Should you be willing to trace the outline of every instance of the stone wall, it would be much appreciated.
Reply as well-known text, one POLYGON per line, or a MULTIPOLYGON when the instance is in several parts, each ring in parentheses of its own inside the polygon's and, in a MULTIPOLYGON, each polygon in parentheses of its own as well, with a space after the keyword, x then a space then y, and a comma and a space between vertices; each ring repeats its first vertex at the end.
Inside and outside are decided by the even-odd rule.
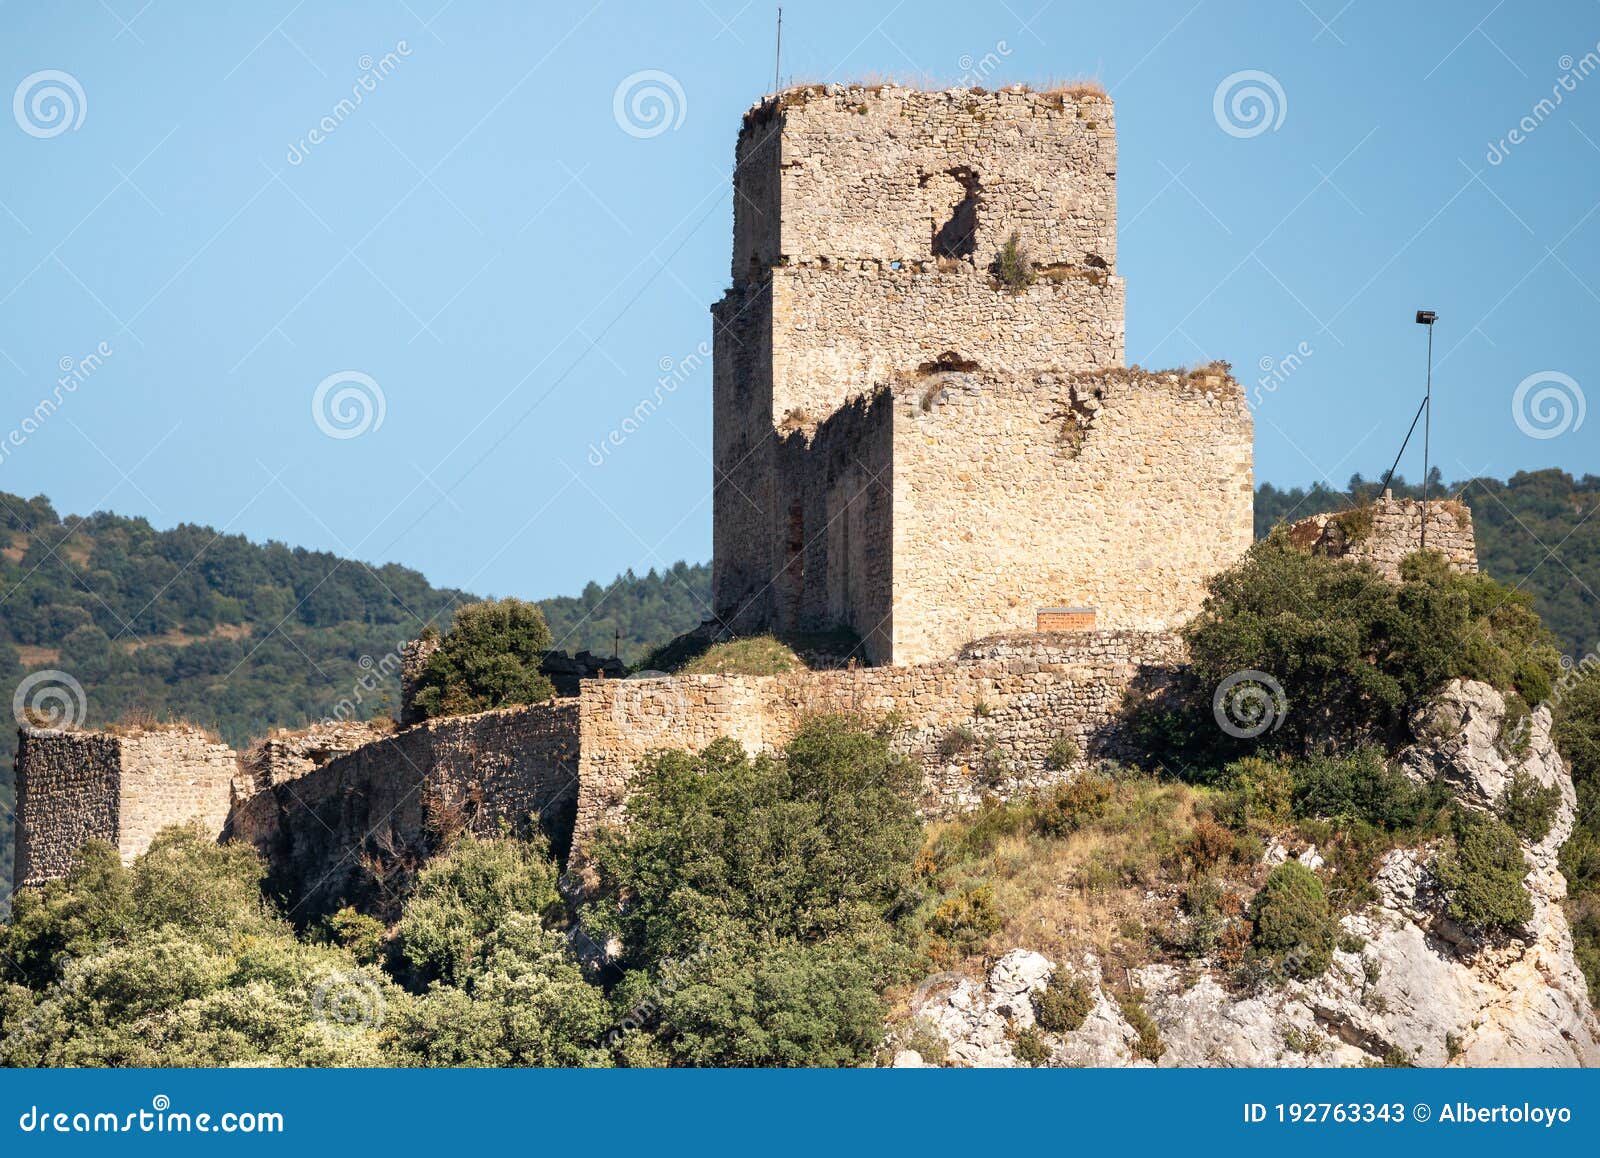
POLYGON ((778 269, 772 275, 774 341, 772 375, 774 419, 816 423, 850 398, 947 359, 974 363, 984 371, 1025 374, 1052 367, 1066 371, 1124 365, 1124 282, 1116 277, 1043 278, 1016 294, 992 283, 989 273, 964 266, 950 273, 828 267, 778 269))
POLYGON ((90 839, 118 843, 118 813, 120 789, 120 741, 106 734, 40 729, 25 726, 19 729, 19 744, 16 760, 16 798, 14 880, 17 887, 35 885, 66 875, 80 846, 90 839))
POLYGON ((779 564, 771 591, 771 625, 781 631, 827 631, 840 626, 850 627, 862 640, 868 657, 887 657, 894 651, 891 612, 893 589, 893 409, 885 395, 860 398, 834 412, 825 423, 812 429, 794 428, 780 432, 775 463, 789 504, 767 533, 775 538, 772 547, 779 564))
POLYGON ((1032 629, 1039 607, 1094 607, 1098 628, 1160 630, 1179 626, 1199 608, 1208 578, 1233 564, 1252 543, 1252 423, 1242 389, 1220 367, 1196 372, 1104 371, 1015 377, 974 371, 895 386, 893 663, 918 663, 950 657, 964 642, 991 633, 1032 629))
POLYGON ((578 754, 578 700, 564 699, 529 706, 427 721, 338 757, 236 803, 226 835, 252 844, 269 860, 271 888, 287 899, 297 921, 354 902, 385 907, 400 884, 445 840, 457 833, 529 832, 533 816, 559 851, 570 841, 577 796, 578 754))
POLYGON ((668 747, 697 750, 727 735, 754 751, 776 751, 813 714, 846 713, 894 720, 893 744, 923 768, 922 810, 940 816, 973 806, 985 793, 1013 796, 1071 774, 1090 760, 1128 756, 1122 712, 1129 690, 1154 692, 1184 659, 1179 637, 1162 632, 1079 631, 1069 633, 998 635, 968 646, 957 658, 938 664, 799 672, 771 677, 700 676, 584 681, 580 696, 474 715, 432 720, 342 751, 362 738, 349 726, 273 736, 236 764, 233 752, 192 729, 111 734, 25 731, 19 761, 19 884, 34 884, 64 873, 84 839, 105 839, 130 860, 165 825, 194 821, 225 839, 244 840, 264 854, 270 887, 299 922, 352 903, 388 911, 419 866, 457 832, 527 832, 536 819, 559 853, 604 821, 618 819, 640 762, 652 751, 668 747))
POLYGON ((1296 522, 1287 529, 1293 543, 1313 553, 1371 563, 1390 581, 1399 581, 1401 560, 1425 546, 1442 554, 1452 570, 1468 573, 1478 572, 1474 527, 1470 511, 1460 500, 1432 500, 1426 503, 1410 499, 1395 499, 1387 492, 1384 497, 1366 506, 1346 511, 1321 514, 1296 522))
POLYGON ((211 836, 222 833, 230 810, 232 782, 237 771, 237 756, 229 746, 195 729, 179 728, 128 732, 121 736, 121 782, 118 848, 125 864, 145 851, 158 831, 171 825, 194 823, 211 836))
POLYGON ((897 719, 894 747, 921 763, 924 775, 923 810, 930 815, 949 814, 975 805, 985 792, 1011 796, 1071 774, 1087 760, 1129 755, 1120 712, 1130 689, 1153 691, 1167 680, 1184 655, 1180 638, 1164 632, 1097 631, 999 636, 970 645, 959 658, 944 663, 765 676, 689 676, 586 683, 580 700, 581 770, 575 845, 601 824, 619 820, 638 764, 652 751, 666 748, 701 749, 719 736, 730 736, 752 752, 780 749, 808 715, 844 712, 897 719), (1059 740, 1071 741, 1078 758, 1064 768, 1047 767, 1046 757, 1059 740))
POLYGON ((994 252, 1013 229, 1024 236, 1035 262, 1114 267, 1116 254, 1116 142, 1112 101, 1103 93, 978 92, 961 88, 928 93, 901 86, 830 86, 799 87, 765 100, 746 114, 736 152, 741 196, 736 201, 733 277, 738 281, 753 267, 860 259, 914 263, 930 261, 938 235, 966 205, 971 217, 957 221, 957 234, 971 233, 978 253, 994 252))
POLYGON ((195 728, 132 729, 115 734, 22 728, 16 765, 18 799, 15 879, 19 886, 37 884, 66 874, 80 845, 93 838, 115 844, 125 864, 144 852, 160 828, 194 822, 213 835, 222 832, 229 811, 231 784, 237 770, 234 751, 195 728))
POLYGON ((242 800, 313 771, 334 759, 380 739, 393 731, 392 725, 377 722, 348 721, 320 723, 305 729, 278 729, 243 752, 238 758, 239 772, 235 779, 233 794, 235 799, 242 800))

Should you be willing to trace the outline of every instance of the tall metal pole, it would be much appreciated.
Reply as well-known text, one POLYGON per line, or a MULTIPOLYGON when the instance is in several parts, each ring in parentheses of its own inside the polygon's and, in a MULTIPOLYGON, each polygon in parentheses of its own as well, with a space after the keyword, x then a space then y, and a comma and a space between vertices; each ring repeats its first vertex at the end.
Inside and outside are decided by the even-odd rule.
POLYGON ((782 12, 781 5, 777 10, 777 35, 773 92, 778 93, 780 86, 781 52, 782 12))
POLYGON ((1421 518, 1421 549, 1426 549, 1426 527, 1428 514, 1426 505, 1429 491, 1431 416, 1431 357, 1433 330, 1433 323, 1427 325, 1428 333, 1427 373, 1425 398, 1424 471, 1421 518))

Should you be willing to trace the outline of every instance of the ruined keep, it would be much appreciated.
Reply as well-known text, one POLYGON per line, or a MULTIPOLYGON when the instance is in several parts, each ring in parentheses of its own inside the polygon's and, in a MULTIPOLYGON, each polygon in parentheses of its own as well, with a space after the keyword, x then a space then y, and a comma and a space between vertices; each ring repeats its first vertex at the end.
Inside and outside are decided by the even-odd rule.
POLYGON ((1291 524, 1287 530, 1291 543, 1314 554, 1369 563, 1391 582, 1399 581, 1401 560, 1423 547, 1441 554, 1450 570, 1467 573, 1478 572, 1474 527, 1469 509, 1460 500, 1396 500, 1389 491, 1370 504, 1345 511, 1315 515, 1291 524))
POLYGON ((1100 91, 921 91, 893 86, 814 86, 781 92, 747 112, 736 147, 732 287, 714 309, 714 612, 736 632, 853 630, 875 664, 943 661, 977 636, 1032 629, 1041 608, 1093 608, 1098 628, 1164 630, 1183 622, 1200 604, 1205 578, 1234 562, 1252 535, 1252 425, 1242 392, 1223 367, 1167 374, 1124 369, 1124 282, 1116 273, 1116 147, 1112 101, 1100 91), (998 257, 1014 234, 1023 259, 1022 276, 1001 281, 998 257))
POLYGON ((15 883, 21 887, 65 875, 80 847, 88 840, 101 840, 115 846, 125 863, 144 851, 159 830, 170 825, 194 823, 211 833, 220 832, 231 807, 231 784, 236 771, 235 752, 203 730, 186 726, 82 732, 21 726, 18 733, 15 883))
POLYGON ((64 874, 84 839, 105 838, 130 860, 164 824, 188 821, 263 852, 274 889, 311 915, 376 892, 453 832, 543 829, 559 851, 621 817, 642 757, 663 746, 695 750, 724 735, 759 751, 781 750, 807 715, 856 711, 898 719, 891 742, 922 769, 921 811, 932 817, 1034 789, 1126 752, 1125 697, 1159 690, 1185 662, 1177 627, 1199 607, 1207 580, 1239 559, 1252 539, 1252 424, 1242 391, 1223 365, 1159 372, 1124 367, 1123 282, 1116 272, 1114 127, 1111 101, 1099 91, 1005 92, 830 86, 788 90, 748 111, 737 144, 732 287, 714 309, 714 596, 719 630, 854 631, 872 664, 775 676, 687 675, 635 680, 599 656, 544 657, 558 697, 543 703, 445 719, 420 720, 412 703, 436 636, 401 648, 402 705, 397 729, 331 721, 302 733, 276 733, 238 755, 191 729, 128 733, 24 731, 19 761, 18 883, 35 884, 64 874))

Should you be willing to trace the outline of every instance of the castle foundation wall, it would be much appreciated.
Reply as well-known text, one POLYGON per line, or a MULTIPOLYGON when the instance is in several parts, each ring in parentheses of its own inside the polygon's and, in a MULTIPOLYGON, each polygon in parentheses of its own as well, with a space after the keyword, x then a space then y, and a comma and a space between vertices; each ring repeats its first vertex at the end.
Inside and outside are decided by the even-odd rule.
POLYGON ((975 806, 986 793, 1009 798, 1073 775, 1086 761, 1129 755, 1121 713, 1128 692, 1161 686, 1185 657, 1181 638, 1165 632, 1097 631, 1065 634, 1000 636, 971 645, 958 659, 927 665, 795 673, 775 676, 678 676, 659 679, 585 682, 580 700, 581 766, 574 847, 579 847, 601 825, 622 822, 631 784, 649 753, 663 749, 700 750, 722 735, 732 737, 753 753, 780 750, 809 715, 844 713, 897 720, 891 744, 923 767, 922 811, 929 816, 949 815, 975 806), (1070 741, 1078 756, 1065 767, 1052 767, 1046 758, 1061 740, 1070 741))
POLYGON ((577 797, 578 700, 568 699, 471 715, 430 720, 336 758, 236 802, 226 835, 250 843, 269 860, 271 888, 288 899, 297 920, 355 902, 383 907, 393 898, 395 887, 449 839, 464 831, 489 836, 505 831, 526 835, 536 823, 561 851, 571 838, 577 797))

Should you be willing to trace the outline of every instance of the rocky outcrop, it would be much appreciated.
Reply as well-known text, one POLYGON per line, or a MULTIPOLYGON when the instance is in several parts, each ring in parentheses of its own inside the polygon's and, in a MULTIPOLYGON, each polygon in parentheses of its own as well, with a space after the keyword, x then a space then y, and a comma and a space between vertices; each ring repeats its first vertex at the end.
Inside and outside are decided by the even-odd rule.
MULTIPOLYGON (((1060 968, 1083 978, 1092 988, 1094 1007, 1079 1030, 1045 1037, 1052 1065, 1150 1065, 1133 1049, 1138 1035, 1112 996, 1111 985, 1134 991, 1160 1031, 1160 1066, 1343 1066, 1405 1063, 1432 1066, 1600 1066, 1600 1031, 1560 903, 1567 889, 1556 865, 1559 848, 1573 829, 1575 798, 1569 774, 1551 742, 1549 712, 1537 709, 1521 728, 1507 725, 1506 701, 1487 685, 1455 681, 1411 720, 1416 743, 1398 756, 1399 765, 1418 780, 1443 779, 1467 808, 1489 811, 1517 771, 1560 789, 1556 819, 1544 839, 1523 844, 1533 916, 1518 936, 1485 943, 1449 922, 1430 867, 1431 849, 1397 849, 1384 856, 1375 880, 1378 900, 1342 921, 1343 938, 1329 970, 1313 980, 1239 993, 1212 962, 1150 965, 1112 978, 1091 954, 1055 963, 1024 949, 1003 956, 982 983, 951 974, 919 991, 912 1004, 912 1019, 944 1042, 946 1065, 1016 1066, 1015 1036, 1035 1025, 1032 997, 1060 968)), ((922 1057, 903 1050, 895 1064, 921 1064, 922 1057)))

